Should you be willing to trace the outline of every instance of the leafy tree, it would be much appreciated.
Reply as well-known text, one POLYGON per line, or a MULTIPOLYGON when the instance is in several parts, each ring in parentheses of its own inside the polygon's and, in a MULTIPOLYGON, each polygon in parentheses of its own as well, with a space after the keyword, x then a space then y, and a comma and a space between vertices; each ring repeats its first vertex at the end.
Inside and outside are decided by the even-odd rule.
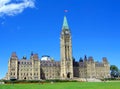
POLYGON ((119 75, 118 67, 115 65, 111 65, 110 67, 111 73, 111 77, 116 78, 114 77, 119 77, 120 73, 119 75))
POLYGON ((118 71, 118 67, 115 65, 111 65, 110 68, 111 71, 118 71))

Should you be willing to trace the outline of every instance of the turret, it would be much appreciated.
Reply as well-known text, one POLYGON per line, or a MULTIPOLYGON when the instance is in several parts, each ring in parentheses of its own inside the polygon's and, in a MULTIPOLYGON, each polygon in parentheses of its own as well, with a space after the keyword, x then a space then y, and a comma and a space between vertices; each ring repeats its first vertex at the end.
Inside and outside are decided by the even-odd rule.
POLYGON ((11 55, 8 66, 8 79, 18 79, 18 58, 16 54, 16 52, 13 52, 11 55))
POLYGON ((39 80, 40 78, 40 61, 38 55, 39 54, 35 54, 31 55, 32 59, 31 58, 32 62, 32 79, 35 80, 39 80))

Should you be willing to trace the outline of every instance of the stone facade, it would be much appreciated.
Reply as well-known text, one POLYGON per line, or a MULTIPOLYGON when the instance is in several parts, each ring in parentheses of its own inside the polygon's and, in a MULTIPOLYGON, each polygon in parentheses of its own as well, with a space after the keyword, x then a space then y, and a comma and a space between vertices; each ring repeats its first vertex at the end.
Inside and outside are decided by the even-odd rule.
POLYGON ((73 79, 74 77, 79 78, 106 78, 110 76, 110 68, 109 64, 107 60, 108 59, 104 57, 102 62, 95 62, 93 58, 94 57, 88 57, 88 59, 85 55, 84 59, 81 58, 78 62, 74 60, 76 59, 72 58, 72 44, 71 33, 67 22, 66 15, 64 18, 61 34, 60 37, 60 61, 54 61, 53 59, 47 60, 43 60, 39 59, 38 54, 33 54, 32 52, 29 60, 24 56, 20 61, 16 54, 17 53, 13 52, 10 58, 8 65, 8 71, 5 78, 8 80, 12 78, 15 78, 19 80, 32 80, 49 79, 73 79))
POLYGON ((27 60, 26 57, 24 57, 20 60, 18 60, 18 58, 15 52, 13 52, 9 61, 8 66, 8 70, 7 79, 15 78, 21 80, 25 80, 23 79, 28 80, 39 80, 40 78, 40 60, 38 59, 38 55, 37 54, 31 55, 30 60, 27 60))
POLYGON ((83 61, 81 58, 78 64, 78 68, 79 66, 78 70, 79 70, 75 75, 79 73, 79 76, 77 77, 84 78, 99 78, 97 79, 102 78, 106 78, 110 77, 110 68, 109 64, 107 60, 107 58, 103 57, 102 62, 98 62, 94 61, 93 57, 90 57, 87 59, 86 55, 83 61))

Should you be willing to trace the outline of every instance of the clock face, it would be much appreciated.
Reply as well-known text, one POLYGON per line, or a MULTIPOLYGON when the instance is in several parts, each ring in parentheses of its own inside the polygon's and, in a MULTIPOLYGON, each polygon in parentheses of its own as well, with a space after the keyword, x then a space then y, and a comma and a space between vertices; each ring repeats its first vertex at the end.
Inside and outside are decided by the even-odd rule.
POLYGON ((66 34, 69 34, 69 31, 65 31, 66 34))

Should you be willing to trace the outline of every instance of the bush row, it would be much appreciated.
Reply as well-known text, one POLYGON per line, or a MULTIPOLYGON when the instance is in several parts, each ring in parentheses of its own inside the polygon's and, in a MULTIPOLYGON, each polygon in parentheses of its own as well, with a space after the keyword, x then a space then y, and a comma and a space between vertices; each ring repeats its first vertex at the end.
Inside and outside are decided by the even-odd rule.
POLYGON ((103 78, 105 79, 101 79, 101 81, 107 81, 116 80, 120 80, 120 78, 103 78))
POLYGON ((5 84, 18 83, 41 83, 41 84, 45 83, 58 82, 78 82, 75 80, 62 80, 56 79, 52 79, 50 80, 17 80, 13 81, 9 80, 2 80, 5 84))

